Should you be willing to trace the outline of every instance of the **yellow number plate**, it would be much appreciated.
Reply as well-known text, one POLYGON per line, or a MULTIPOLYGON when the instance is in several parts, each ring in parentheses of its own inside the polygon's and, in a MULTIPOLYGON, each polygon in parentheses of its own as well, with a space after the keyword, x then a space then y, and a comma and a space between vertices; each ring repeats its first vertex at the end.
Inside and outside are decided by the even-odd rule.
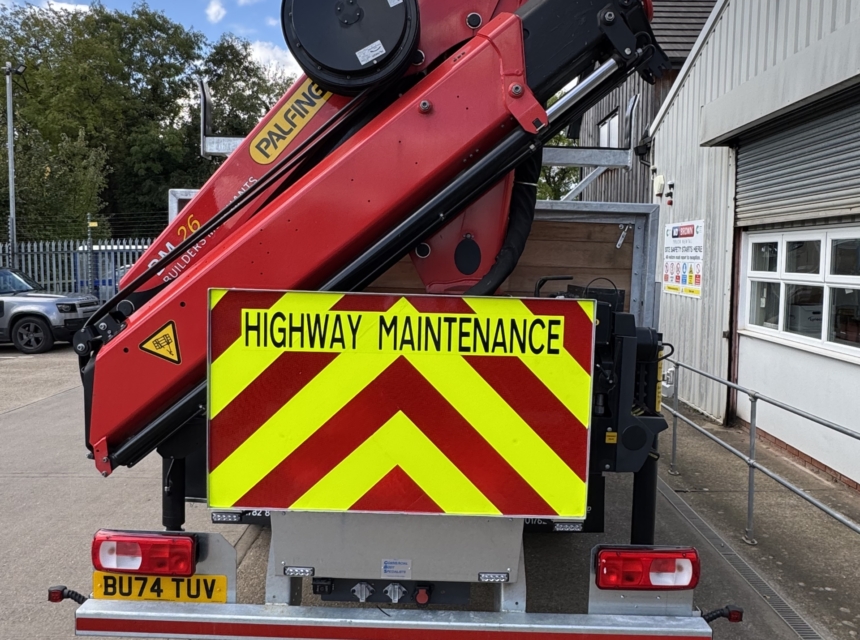
POLYGON ((196 575, 191 577, 147 576, 128 574, 114 574, 95 571, 93 578, 93 597, 97 599, 122 600, 145 600, 202 603, 227 603, 227 576, 213 575, 196 575))

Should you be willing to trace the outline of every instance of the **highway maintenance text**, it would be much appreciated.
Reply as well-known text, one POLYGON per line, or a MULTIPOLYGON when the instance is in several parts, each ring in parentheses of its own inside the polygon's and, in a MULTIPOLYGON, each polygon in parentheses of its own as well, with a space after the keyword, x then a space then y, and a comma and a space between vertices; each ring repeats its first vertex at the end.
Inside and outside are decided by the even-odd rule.
POLYGON ((564 318, 552 316, 495 316, 464 314, 413 313, 400 315, 365 312, 325 312, 309 313, 246 309, 242 313, 242 343, 245 348, 311 352, 332 352, 355 351, 366 353, 424 353, 523 356, 558 355, 563 348, 564 318))

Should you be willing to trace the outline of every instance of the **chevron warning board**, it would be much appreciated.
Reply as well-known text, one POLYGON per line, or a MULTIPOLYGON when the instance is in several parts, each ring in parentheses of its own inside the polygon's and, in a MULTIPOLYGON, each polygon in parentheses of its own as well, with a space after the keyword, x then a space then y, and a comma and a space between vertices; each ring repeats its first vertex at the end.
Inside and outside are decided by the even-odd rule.
POLYGON ((213 508, 538 517, 585 518, 594 323, 594 302, 557 299, 480 298, 214 290, 210 291, 209 434, 209 505, 213 508))

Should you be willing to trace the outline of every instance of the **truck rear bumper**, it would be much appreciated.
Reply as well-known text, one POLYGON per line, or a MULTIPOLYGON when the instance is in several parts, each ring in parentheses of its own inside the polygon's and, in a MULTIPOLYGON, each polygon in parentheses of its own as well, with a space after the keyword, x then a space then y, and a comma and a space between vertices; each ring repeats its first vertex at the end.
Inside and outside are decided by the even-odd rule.
POLYGON ((701 617, 669 617, 465 612, 461 611, 370 609, 316 607, 290 607, 279 605, 208 605, 165 603, 136 603, 90 600, 76 612, 76 634, 83 636, 115 636, 148 638, 229 639, 267 639, 271 638, 345 640, 515 640, 520 638, 558 640, 610 640, 633 638, 639 640, 712 638, 711 628, 701 617))

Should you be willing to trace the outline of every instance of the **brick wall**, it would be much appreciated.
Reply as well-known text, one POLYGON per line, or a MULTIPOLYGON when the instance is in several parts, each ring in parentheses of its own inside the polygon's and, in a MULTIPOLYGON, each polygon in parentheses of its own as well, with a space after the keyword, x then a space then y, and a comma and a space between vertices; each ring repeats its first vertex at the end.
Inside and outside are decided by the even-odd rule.
MULTIPOLYGON (((823 463, 800 451, 794 447, 764 431, 759 427, 757 431, 758 440, 769 443, 799 464, 814 472, 828 476, 834 481, 860 493, 860 483, 827 466, 823 463)), ((732 422, 733 426, 737 426, 749 432, 749 423, 739 418, 735 418, 732 422)))

